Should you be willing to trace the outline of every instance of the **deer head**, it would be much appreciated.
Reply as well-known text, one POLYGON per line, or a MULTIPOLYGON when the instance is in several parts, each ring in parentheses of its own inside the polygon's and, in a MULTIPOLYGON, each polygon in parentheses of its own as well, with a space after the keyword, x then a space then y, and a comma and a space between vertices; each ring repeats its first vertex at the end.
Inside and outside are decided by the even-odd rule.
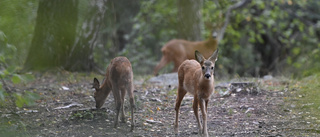
POLYGON ((93 87, 93 89, 94 87, 96 91, 94 93, 94 97, 96 104, 96 108, 98 109, 102 107, 106 99, 103 92, 104 92, 100 86, 100 84, 97 78, 94 78, 93 87))
POLYGON ((202 71, 202 75, 203 73, 204 78, 209 80, 209 79, 213 78, 214 72, 215 62, 217 61, 218 53, 218 49, 207 59, 205 59, 203 55, 198 51, 196 49, 195 54, 195 59, 200 63, 202 71))

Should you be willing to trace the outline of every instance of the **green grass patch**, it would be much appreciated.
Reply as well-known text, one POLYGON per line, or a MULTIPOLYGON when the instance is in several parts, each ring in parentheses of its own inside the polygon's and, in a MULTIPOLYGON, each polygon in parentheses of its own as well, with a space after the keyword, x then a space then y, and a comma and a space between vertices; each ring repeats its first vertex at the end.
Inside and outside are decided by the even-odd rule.
POLYGON ((320 73, 307 77, 302 79, 296 82, 293 86, 291 90, 293 91, 293 95, 291 101, 292 99, 295 106, 294 110, 298 113, 303 113, 307 115, 308 116, 303 116, 308 119, 311 118, 320 122, 320 112, 319 114, 320 108, 320 73))

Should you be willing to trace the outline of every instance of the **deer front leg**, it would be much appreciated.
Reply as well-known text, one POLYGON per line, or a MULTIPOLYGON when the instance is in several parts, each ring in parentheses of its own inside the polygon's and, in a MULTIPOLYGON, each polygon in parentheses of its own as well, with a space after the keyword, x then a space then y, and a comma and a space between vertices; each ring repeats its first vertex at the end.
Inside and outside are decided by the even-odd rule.
POLYGON ((199 130, 199 134, 202 134, 202 126, 200 121, 199 118, 199 114, 198 113, 199 109, 198 111, 199 100, 197 96, 195 96, 194 99, 193 106, 193 110, 197 121, 199 130))
POLYGON ((205 99, 200 99, 200 106, 202 114, 203 120, 203 131, 202 131, 205 137, 208 137, 207 124, 207 110, 206 112, 207 106, 206 108, 207 101, 203 100, 205 99))

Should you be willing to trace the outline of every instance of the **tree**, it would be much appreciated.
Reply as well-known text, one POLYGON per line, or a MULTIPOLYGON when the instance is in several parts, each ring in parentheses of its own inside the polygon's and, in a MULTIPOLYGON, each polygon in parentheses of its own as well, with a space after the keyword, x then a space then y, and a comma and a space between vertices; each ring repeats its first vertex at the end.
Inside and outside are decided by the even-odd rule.
POLYGON ((106 0, 91 0, 89 3, 88 13, 84 21, 78 34, 79 34, 76 38, 75 42, 72 47, 69 53, 69 57, 67 60, 66 64, 66 68, 67 70, 78 71, 89 71, 93 70, 95 65, 94 63, 93 50, 97 43, 98 36, 100 32, 100 29, 103 23, 103 19, 105 14, 106 8, 106 0))
POLYGON ((78 17, 78 8, 77 10, 78 1, 55 0, 55 1, 40 0, 39 3, 37 14, 36 24, 34 34, 29 51, 24 67, 26 70, 35 69, 41 70, 53 67, 58 67, 66 65, 69 52, 74 42, 78 17))
POLYGON ((78 8, 78 1, 66 1, 62 0, 50 1, 40 0, 39 3, 38 15, 33 39, 25 65, 25 69, 29 70, 32 69, 40 70, 54 67, 61 67, 67 70, 76 71, 90 71, 94 68, 93 49, 97 43, 97 39, 100 31, 100 27, 103 22, 102 20, 106 10, 106 0, 97 0, 89 1, 88 12, 77 34, 78 8))
POLYGON ((198 41, 202 40, 201 33, 201 28, 203 24, 201 19, 202 17, 201 11, 202 5, 202 0, 178 0, 177 4, 178 6, 178 22, 179 22, 177 26, 179 35, 179 39, 180 38, 188 40, 198 41))

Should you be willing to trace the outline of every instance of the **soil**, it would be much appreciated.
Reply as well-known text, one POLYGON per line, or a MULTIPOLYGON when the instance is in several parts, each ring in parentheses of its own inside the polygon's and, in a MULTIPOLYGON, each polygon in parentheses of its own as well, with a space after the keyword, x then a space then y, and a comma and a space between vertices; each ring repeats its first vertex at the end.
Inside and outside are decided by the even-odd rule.
MULTIPOLYGON (((57 74, 53 74, 47 73, 38 75, 34 81, 25 85, 15 86, 16 92, 32 91, 40 95, 40 99, 36 100, 36 105, 22 108, 1 108, 1 118, 13 123, 15 119, 23 122, 13 129, 17 131, 17 136, 67 136, 71 137, 121 136, 157 136, 161 137, 168 136, 176 136, 173 126, 175 116, 175 112, 174 108, 176 96, 176 85, 160 84, 156 84, 148 82, 143 78, 135 78, 135 99, 136 107, 134 115, 135 117, 135 128, 133 132, 130 132, 130 106, 127 96, 125 102, 126 118, 127 122, 119 124, 118 128, 113 128, 115 111, 113 96, 109 95, 102 109, 95 109, 95 103, 92 96, 94 92, 91 84, 93 80, 94 74, 83 74, 64 72, 57 74)), ((287 88, 276 88, 277 86, 282 87, 289 87, 289 83, 277 80, 262 80, 255 80, 258 86, 253 89, 241 89, 249 92, 241 92, 237 91, 226 96, 216 93, 211 98, 208 105, 208 128, 209 136, 316 136, 320 135, 318 131, 308 127, 308 122, 298 117, 292 116, 289 104, 283 100, 291 97, 287 88), (254 94, 248 90, 255 90, 254 94)), ((193 98, 191 95, 187 94, 184 98, 180 109, 179 128, 179 136, 199 136, 195 117, 191 107, 193 98)), ((230 81, 218 81, 217 91, 223 91, 228 90, 225 83, 230 83, 230 81)), ((98 76, 98 80, 102 80, 103 76, 98 76)), ((6 134, 10 135, 11 127, 6 134)), ((241 82, 246 80, 238 80, 241 82)))

